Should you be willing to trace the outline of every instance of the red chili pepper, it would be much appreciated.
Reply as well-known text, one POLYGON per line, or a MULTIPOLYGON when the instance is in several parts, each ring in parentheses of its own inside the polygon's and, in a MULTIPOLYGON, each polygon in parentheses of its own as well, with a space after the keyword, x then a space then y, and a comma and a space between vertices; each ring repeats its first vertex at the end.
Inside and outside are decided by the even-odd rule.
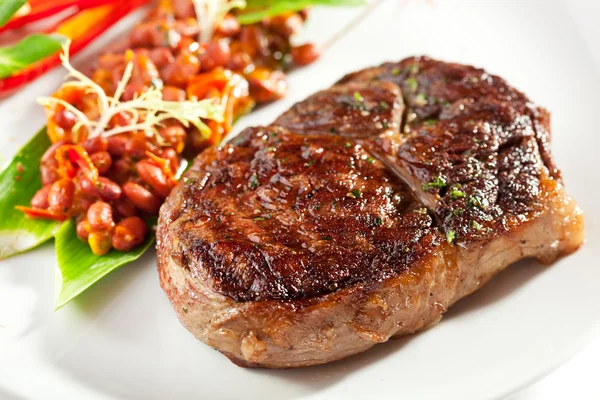
POLYGON ((67 217, 67 215, 53 211, 45 209, 36 208, 23 206, 15 206, 15 209, 24 213, 29 217, 34 218, 38 218, 51 219, 59 221, 64 221, 67 217))
POLYGON ((74 178, 77 172, 77 167, 83 170, 86 176, 92 183, 96 184, 98 180, 99 174, 97 169, 88 154, 82 146, 78 145, 71 145, 69 144, 60 146, 56 151, 55 158, 58 162, 60 174, 64 177, 69 178, 74 178))
POLYGON ((23 15, 12 19, 5 25, 0 28, 0 32, 1 32, 22 27, 32 22, 38 21, 49 16, 53 15, 73 7, 73 11, 78 11, 120 1, 118 0, 54 0, 50 1, 46 0, 28 0, 29 11, 23 15))
MULTIPOLYGON (((106 4, 98 7, 86 9, 66 18, 46 33, 58 33, 71 39, 70 55, 74 55, 86 46, 94 39, 115 23, 135 9, 149 2, 149 0, 130 0, 126 2, 120 2, 116 4, 106 4)), ((4 94, 34 80, 50 69, 60 64, 59 54, 55 54, 34 64, 27 68, 18 72, 10 77, 0 80, 0 96, 4 94)), ((101 0, 87 0, 87 2, 99 1, 101 0)))

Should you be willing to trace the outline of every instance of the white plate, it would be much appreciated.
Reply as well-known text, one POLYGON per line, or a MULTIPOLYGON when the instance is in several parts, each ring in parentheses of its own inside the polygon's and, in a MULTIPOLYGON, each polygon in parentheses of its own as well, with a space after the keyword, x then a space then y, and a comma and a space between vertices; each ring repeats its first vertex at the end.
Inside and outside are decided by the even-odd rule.
MULTIPOLYGON (((499 399, 547 373, 582 347, 597 327, 600 271, 594 251, 600 243, 598 198, 600 194, 596 161, 600 142, 596 120, 600 109, 600 78, 563 4, 549 0, 455 1, 416 2, 385 0, 364 20, 331 47, 319 62, 290 76, 291 95, 243 120, 240 125, 268 123, 291 103, 320 88, 328 86, 347 71, 417 53, 478 65, 502 76, 553 112, 553 148, 570 193, 576 197, 586 214, 587 244, 578 252, 547 267, 524 261, 500 274, 484 289, 453 307, 439 325, 414 337, 392 341, 352 358, 321 367, 282 371, 251 370, 238 368, 209 347, 195 340, 178 322, 165 295, 160 291, 152 251, 134 264, 117 271, 59 312, 53 314, 54 262, 52 244, 0 263, 0 398, 47 399, 272 399, 392 398, 415 399, 499 399)), ((55 88, 63 72, 56 71, 0 105, 0 129, 2 154, 6 157, 43 124, 43 115, 32 99, 55 88)), ((324 40, 348 21, 356 12, 329 11, 316 13, 306 35, 324 40)))

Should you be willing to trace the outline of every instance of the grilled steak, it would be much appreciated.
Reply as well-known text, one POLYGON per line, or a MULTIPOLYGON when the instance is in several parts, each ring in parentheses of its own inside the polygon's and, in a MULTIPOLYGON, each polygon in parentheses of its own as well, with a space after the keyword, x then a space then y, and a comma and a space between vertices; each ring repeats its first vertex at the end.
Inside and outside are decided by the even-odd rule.
POLYGON ((203 151, 161 209, 158 234, 158 265, 161 283, 182 323, 200 340, 218 349, 238 365, 283 368, 320 364, 358 353, 392 337, 414 333, 436 323, 451 304, 476 290, 505 267, 522 258, 533 257, 547 263, 578 248, 583 241, 583 215, 573 200, 566 194, 549 150, 549 115, 499 78, 472 67, 416 57, 349 74, 334 86, 293 106, 270 126, 247 129, 229 144, 203 151))

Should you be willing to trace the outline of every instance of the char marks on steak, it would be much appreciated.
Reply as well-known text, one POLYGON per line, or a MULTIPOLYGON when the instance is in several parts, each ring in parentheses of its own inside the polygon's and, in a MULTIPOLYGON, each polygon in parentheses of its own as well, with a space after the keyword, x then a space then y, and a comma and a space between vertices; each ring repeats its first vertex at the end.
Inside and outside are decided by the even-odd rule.
POLYGON ((474 67, 440 62, 422 56, 351 73, 333 86, 293 106, 270 126, 245 129, 232 143, 203 151, 161 209, 158 236, 158 263, 161 283, 183 324, 199 339, 221 351, 239 365, 283 368, 320 364, 360 352, 391 337, 416 332, 438 321, 448 306, 477 289, 505 266, 529 256, 547 262, 577 249, 583 241, 583 215, 573 200, 564 192, 560 175, 549 151, 549 115, 499 78, 474 67))

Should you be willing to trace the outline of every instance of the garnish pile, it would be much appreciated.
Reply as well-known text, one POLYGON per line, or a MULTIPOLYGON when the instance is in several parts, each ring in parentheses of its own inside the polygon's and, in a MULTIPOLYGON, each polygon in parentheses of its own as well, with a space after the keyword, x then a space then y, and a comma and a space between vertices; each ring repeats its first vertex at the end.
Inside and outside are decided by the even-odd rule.
POLYGON ((208 145, 217 143, 230 130, 234 119, 251 108, 253 104, 276 100, 284 95, 287 87, 282 69, 295 64, 306 64, 318 58, 317 48, 310 44, 292 48, 289 40, 302 26, 307 12, 287 13, 264 19, 258 23, 242 26, 230 9, 245 6, 245 2, 173 0, 164 1, 136 26, 125 41, 115 44, 101 55, 90 78, 73 68, 69 61, 69 49, 66 45, 60 58, 63 66, 69 71, 68 80, 50 97, 39 99, 47 114, 47 132, 53 144, 42 157, 41 168, 42 187, 31 200, 31 207, 17 207, 30 217, 60 220, 76 218, 78 238, 87 242, 95 255, 103 255, 112 249, 128 251, 144 243, 149 231, 144 220, 157 215, 161 204, 177 182, 178 171, 185 161, 181 154, 193 155, 208 145))
POLYGON ((363 0, 161 0, 124 40, 104 49, 90 73, 85 75, 71 65, 69 57, 127 12, 117 13, 120 7, 129 12, 148 0, 135 0, 124 7, 116 0, 62 0, 51 7, 42 1, 9 0, 0 7, 0 32, 8 27, 18 27, 53 12, 71 10, 73 14, 48 32, 27 38, 12 47, 0 49, 0 55, 11 60, 11 67, 0 71, 0 92, 29 82, 55 64, 61 63, 68 72, 67 79, 52 96, 38 99, 46 111, 47 125, 15 157, 0 177, 0 259, 27 250, 54 237, 62 283, 56 304, 59 308, 114 269, 137 258, 152 244, 154 224, 160 208, 190 159, 207 146, 218 144, 230 130, 234 121, 257 104, 270 102, 285 96, 287 89, 285 71, 295 66, 307 65, 319 58, 320 50, 312 44, 293 46, 290 40, 302 27, 308 15, 306 8, 313 5, 359 5, 363 0), (94 35, 86 34, 81 26, 88 26, 94 35), (36 48, 35 55, 27 51, 36 48))

